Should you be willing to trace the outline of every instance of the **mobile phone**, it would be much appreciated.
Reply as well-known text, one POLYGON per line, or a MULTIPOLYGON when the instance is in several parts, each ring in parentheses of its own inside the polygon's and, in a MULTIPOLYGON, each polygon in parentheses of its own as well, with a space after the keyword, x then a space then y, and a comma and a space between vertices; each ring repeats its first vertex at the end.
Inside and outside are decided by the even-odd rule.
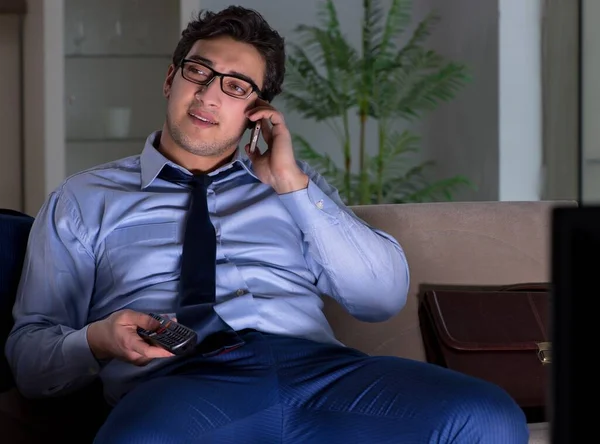
POLYGON ((160 326, 155 331, 148 330, 138 327, 137 332, 148 344, 159 346, 176 355, 182 355, 187 353, 197 345, 197 335, 195 331, 168 318, 152 313, 148 314, 160 322, 160 326))
POLYGON ((261 128, 261 122, 257 121, 254 126, 252 130, 251 135, 250 147, 249 149, 250 153, 254 153, 256 149, 261 128))

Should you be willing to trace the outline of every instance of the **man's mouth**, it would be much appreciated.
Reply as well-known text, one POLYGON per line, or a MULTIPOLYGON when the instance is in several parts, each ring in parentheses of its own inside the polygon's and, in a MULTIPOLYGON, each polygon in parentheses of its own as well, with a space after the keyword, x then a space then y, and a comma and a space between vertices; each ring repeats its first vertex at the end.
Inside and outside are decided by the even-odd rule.
POLYGON ((207 116, 202 114, 190 112, 188 114, 196 119, 200 120, 200 121, 214 125, 217 125, 218 123, 207 116))

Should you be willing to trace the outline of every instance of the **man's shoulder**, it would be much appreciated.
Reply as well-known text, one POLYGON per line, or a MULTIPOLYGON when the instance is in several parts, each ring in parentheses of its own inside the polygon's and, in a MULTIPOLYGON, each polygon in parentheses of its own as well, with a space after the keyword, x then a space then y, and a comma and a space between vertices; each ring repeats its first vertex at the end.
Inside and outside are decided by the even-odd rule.
POLYGON ((60 194, 67 193, 76 198, 91 198, 94 196, 101 196, 104 191, 113 190, 139 188, 141 185, 140 168, 140 155, 134 155, 94 166, 69 175, 57 189, 56 192, 60 194))

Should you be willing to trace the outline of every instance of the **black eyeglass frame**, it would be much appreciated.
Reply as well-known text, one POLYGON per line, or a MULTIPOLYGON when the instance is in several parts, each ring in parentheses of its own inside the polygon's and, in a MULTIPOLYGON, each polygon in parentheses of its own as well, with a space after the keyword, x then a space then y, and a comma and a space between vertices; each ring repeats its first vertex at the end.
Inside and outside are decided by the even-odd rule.
POLYGON ((187 81, 196 84, 208 87, 216 77, 220 78, 220 85, 222 92, 231 97, 242 100, 246 100, 255 92, 260 99, 262 95, 260 88, 249 78, 232 74, 228 74, 219 72, 199 61, 191 59, 182 59, 179 65, 182 77, 187 81), (246 96, 235 96, 225 91, 223 83, 225 77, 233 78, 239 80, 249 83, 252 89, 246 96), (212 77, 208 80, 204 82, 201 82, 187 78, 184 73, 184 68, 186 63, 192 63, 204 67, 212 72, 212 77))

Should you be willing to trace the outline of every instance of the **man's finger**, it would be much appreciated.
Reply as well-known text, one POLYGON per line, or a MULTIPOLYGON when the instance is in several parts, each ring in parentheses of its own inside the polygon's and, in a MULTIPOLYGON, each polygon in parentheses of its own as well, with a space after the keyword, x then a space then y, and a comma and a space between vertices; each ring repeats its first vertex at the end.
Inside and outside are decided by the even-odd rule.
POLYGON ((271 107, 258 107, 248 111, 247 116, 251 121, 257 121, 260 119, 267 119, 271 124, 275 125, 284 124, 285 122, 283 114, 271 107))
POLYGON ((250 143, 246 144, 244 148, 247 155, 249 159, 253 162, 254 162, 259 159, 262 155, 258 146, 257 144, 257 148, 254 152, 250 152, 250 143))
POLYGON ((137 366, 144 366, 151 362, 153 360, 150 358, 148 358, 132 351, 130 351, 125 357, 127 361, 128 362, 133 364, 137 366))
POLYGON ((149 315, 145 313, 137 312, 131 312, 130 316, 127 321, 138 327, 148 330, 156 330, 160 326, 160 322, 149 315))
POLYGON ((268 146, 271 146, 272 136, 272 129, 268 119, 263 118, 261 124, 261 131, 263 138, 268 146))
POLYGON ((145 342, 142 338, 138 336, 137 338, 133 338, 128 346, 130 350, 144 357, 153 359, 154 358, 159 358, 170 357, 174 355, 167 350, 161 347, 152 345, 145 342))

